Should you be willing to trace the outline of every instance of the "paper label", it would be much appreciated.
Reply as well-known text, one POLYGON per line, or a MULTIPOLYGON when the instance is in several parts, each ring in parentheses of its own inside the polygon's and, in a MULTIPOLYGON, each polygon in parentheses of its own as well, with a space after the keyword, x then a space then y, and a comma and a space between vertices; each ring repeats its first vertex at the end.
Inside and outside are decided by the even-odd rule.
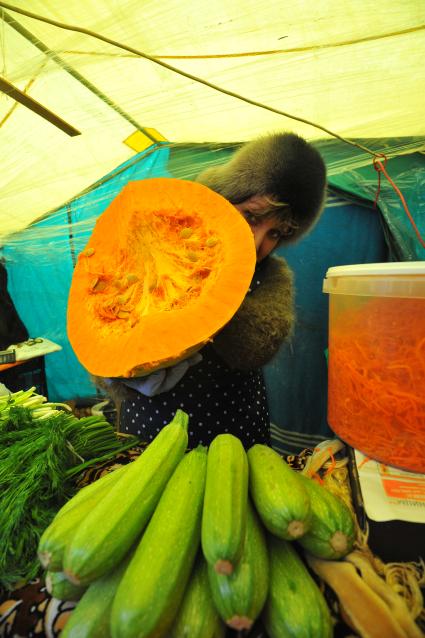
POLYGON ((16 361, 24 361, 58 351, 62 350, 61 346, 45 338, 37 337, 38 338, 33 338, 21 343, 9 346, 7 350, 15 350, 16 357, 16 361))
POLYGON ((404 471, 367 458, 360 452, 355 449, 355 456, 365 510, 369 519, 376 521, 381 521, 399 520, 416 523, 425 523, 425 475, 404 471))

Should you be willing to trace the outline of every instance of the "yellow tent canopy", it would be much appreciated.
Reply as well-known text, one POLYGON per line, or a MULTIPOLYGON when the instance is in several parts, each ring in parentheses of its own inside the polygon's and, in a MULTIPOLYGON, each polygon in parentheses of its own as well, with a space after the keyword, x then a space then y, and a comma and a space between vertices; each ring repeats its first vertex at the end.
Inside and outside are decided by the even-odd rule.
MULTIPOLYGON (((12 0, 13 4, 0 1, 1 74, 0 113, 0 240, 69 199, 156 139, 177 142, 231 142, 247 140, 264 133, 290 129, 312 140, 329 137, 324 128, 350 140, 375 138, 375 152, 387 148, 387 138, 401 139, 390 148, 391 155, 417 150, 425 133, 424 98, 425 3, 415 0, 353 1, 329 0, 311 3, 304 0, 268 1, 260 7, 254 0, 180 2, 176 0, 120 0, 69 0, 65 3, 49 0, 12 0), (68 132, 51 121, 57 115, 68 132)), ((371 155, 358 149, 354 156, 357 165, 371 163, 371 155)), ((328 166, 329 175, 348 169, 337 160, 328 166)))

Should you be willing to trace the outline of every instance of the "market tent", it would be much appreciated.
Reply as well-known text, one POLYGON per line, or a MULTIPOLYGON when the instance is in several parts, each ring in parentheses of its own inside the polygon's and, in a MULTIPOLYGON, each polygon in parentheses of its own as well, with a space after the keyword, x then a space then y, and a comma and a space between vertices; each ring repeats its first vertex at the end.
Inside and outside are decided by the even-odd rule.
MULTIPOLYGON (((423 112, 425 4, 416 0, 344 2, 338 0, 310 3, 301 0, 267 1, 260 10, 254 0, 201 2, 114 0, 70 0, 63 4, 50 0, 16 0, 12 5, 50 20, 93 32, 123 45, 118 46, 81 32, 70 30, 19 13, 0 1, 2 76, 14 87, 40 103, 81 134, 72 137, 4 94, 0 104, 1 139, 0 144, 0 231, 2 235, 26 226, 29 222, 60 205, 135 154, 131 146, 150 142, 136 139, 144 134, 177 142, 239 142, 270 131, 288 128, 315 140, 326 136, 320 129, 230 96, 176 72, 183 71, 248 99, 321 125, 347 138, 375 138, 370 146, 391 156, 423 147, 425 128, 423 112), (129 140, 138 129, 141 135, 129 140)), ((349 162, 352 167, 370 164, 371 156, 358 149, 349 162)), ((329 166, 330 176, 347 170, 347 157, 329 166)))
POLYGON ((0 1, 2 73, 0 111, 0 239, 4 244, 12 296, 32 335, 42 333, 63 345, 63 351, 48 358, 49 393, 56 399, 85 394, 93 390, 73 357, 64 330, 64 313, 73 262, 100 212, 128 179, 165 174, 190 179, 206 164, 222 161, 239 143, 261 134, 283 130, 299 132, 319 147, 326 161, 331 189, 326 212, 311 236, 283 253, 295 270, 299 321, 295 338, 267 371, 275 423, 302 432, 326 432, 326 301, 320 286, 327 267, 340 264, 395 259, 423 259, 424 250, 392 184, 381 175, 378 209, 373 207, 379 180, 373 165, 374 154, 386 153, 388 173, 402 190, 419 233, 425 234, 425 204, 423 200, 425 128, 423 112, 425 5, 415 0, 372 2, 267 2, 260 13, 256 2, 181 3, 170 0, 158 2, 75 0, 60 4, 47 0, 17 0, 13 6, 0 1))

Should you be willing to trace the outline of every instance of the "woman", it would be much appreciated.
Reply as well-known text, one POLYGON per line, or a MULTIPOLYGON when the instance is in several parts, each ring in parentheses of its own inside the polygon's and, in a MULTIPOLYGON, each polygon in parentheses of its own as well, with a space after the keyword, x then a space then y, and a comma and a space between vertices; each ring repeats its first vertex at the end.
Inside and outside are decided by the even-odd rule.
POLYGON ((284 259, 270 255, 279 245, 295 241, 308 231, 319 217, 324 204, 326 184, 326 170, 323 160, 315 148, 294 133, 284 133, 264 137, 242 146, 226 164, 208 169, 199 175, 197 180, 228 199, 243 215, 252 229, 257 255, 257 265, 249 291, 234 317, 199 354, 171 368, 154 373, 147 378, 127 380, 107 380, 109 393, 120 408, 119 426, 120 432, 137 434, 147 441, 152 440, 164 425, 171 420, 178 407, 189 413, 189 447, 208 443, 219 433, 229 432, 237 436, 247 448, 256 443, 269 443, 269 416, 265 386, 261 368, 270 361, 291 334, 294 319, 292 274, 284 259))

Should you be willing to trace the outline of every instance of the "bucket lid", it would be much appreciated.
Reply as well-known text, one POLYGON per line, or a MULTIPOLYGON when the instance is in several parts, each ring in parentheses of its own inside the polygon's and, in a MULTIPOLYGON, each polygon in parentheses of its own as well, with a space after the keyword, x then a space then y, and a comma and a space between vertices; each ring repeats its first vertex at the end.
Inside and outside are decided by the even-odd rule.
POLYGON ((327 270, 326 277, 343 277, 356 276, 394 276, 425 275, 425 261, 410 261, 406 262, 392 262, 376 263, 348 265, 332 267, 327 270))

